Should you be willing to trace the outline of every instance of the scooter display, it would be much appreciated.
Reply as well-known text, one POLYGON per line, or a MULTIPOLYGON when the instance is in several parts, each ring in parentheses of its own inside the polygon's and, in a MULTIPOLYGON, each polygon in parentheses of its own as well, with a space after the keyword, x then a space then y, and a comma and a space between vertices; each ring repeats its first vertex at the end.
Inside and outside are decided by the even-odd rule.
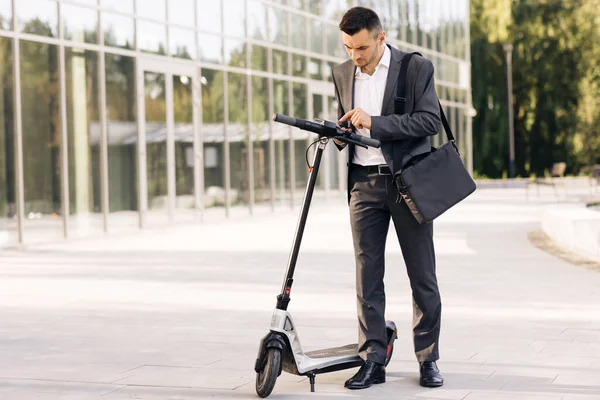
MULTIPOLYGON (((308 377, 312 393, 315 389, 315 376, 319 374, 347 369, 361 366, 364 362, 358 354, 358 347, 356 343, 339 347, 316 350, 305 353, 301 346, 298 331, 288 308, 294 273, 302 239, 323 153, 329 140, 333 138, 345 143, 351 143, 363 147, 380 147, 380 141, 354 133, 350 125, 323 120, 310 121, 275 113, 272 120, 314 133, 319 136, 318 143, 305 192, 291 252, 281 291, 277 298, 276 307, 273 314, 269 333, 261 340, 255 365, 256 379, 256 392, 262 398, 269 396, 275 387, 276 381, 283 371, 291 374, 308 377)), ((386 367, 392 356, 394 342, 397 336, 397 329, 393 321, 387 321, 387 353, 385 363, 386 367)))

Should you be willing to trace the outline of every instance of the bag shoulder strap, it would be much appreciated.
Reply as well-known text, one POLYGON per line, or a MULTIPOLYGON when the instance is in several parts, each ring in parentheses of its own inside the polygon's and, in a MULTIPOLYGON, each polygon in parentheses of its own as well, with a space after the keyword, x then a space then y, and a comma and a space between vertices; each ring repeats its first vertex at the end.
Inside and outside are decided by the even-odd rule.
MULTIPOLYGON (((413 52, 411 53, 406 53, 403 57, 401 63, 401 67, 397 84, 397 89, 395 101, 395 114, 401 115, 405 114, 406 93, 407 83, 407 72, 410 61, 413 55, 423 56, 417 52, 413 52)), ((438 98, 438 103, 443 126, 448 140, 450 142, 455 140, 446 117, 438 98)))

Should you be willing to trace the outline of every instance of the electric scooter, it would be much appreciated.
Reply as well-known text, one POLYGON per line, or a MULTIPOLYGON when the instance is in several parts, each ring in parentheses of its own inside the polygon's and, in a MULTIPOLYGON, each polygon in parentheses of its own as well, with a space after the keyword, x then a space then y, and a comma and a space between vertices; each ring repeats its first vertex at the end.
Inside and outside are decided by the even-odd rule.
MULTIPOLYGON (((276 381, 282 370, 291 374, 309 377, 311 392, 315 391, 315 376, 319 374, 347 369, 361 366, 364 362, 358 354, 358 344, 352 344, 339 347, 317 350, 305 353, 302 349, 298 333, 291 314, 287 311, 296 263, 323 152, 329 140, 333 138, 346 143, 351 143, 363 147, 380 147, 380 142, 372 138, 358 135, 352 131, 352 125, 322 120, 309 121, 275 113, 272 120, 318 134, 317 146, 306 189, 284 280, 271 321, 270 332, 261 340, 255 365, 256 379, 256 392, 262 398, 269 396, 274 388, 276 381)), ((393 322, 387 320, 387 351, 385 365, 389 364, 393 351, 393 345, 397 335, 397 328, 393 322)))

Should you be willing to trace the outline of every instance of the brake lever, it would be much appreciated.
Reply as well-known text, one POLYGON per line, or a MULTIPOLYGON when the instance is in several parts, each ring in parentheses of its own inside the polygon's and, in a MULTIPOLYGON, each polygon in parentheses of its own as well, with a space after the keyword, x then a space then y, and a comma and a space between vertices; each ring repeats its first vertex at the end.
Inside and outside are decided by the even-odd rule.
POLYGON ((346 143, 351 143, 357 146, 359 146, 363 148, 368 149, 368 146, 364 145, 364 144, 354 140, 348 138, 347 136, 343 135, 341 136, 335 137, 346 143))

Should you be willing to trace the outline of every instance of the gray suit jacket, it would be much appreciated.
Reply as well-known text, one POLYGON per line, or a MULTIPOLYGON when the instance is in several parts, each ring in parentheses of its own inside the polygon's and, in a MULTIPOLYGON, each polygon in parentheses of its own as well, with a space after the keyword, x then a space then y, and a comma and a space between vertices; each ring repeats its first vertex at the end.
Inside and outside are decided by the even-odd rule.
MULTIPOLYGON (((381 116, 372 117, 371 137, 381 140, 381 150, 388 165, 393 172, 400 171, 412 157, 431 151, 430 136, 437 134, 441 128, 441 120, 438 99, 435 89, 434 74, 434 68, 432 62, 417 55, 413 56, 407 72, 407 81, 405 115, 394 115, 396 92, 402 57, 405 53, 389 45, 391 52, 391 60, 382 106, 381 116)), ((354 108, 354 98, 355 66, 351 59, 333 68, 333 82, 335 87, 338 104, 338 119, 354 108)), ((349 144, 349 167, 353 159, 354 153, 354 145, 349 144)), ((346 146, 336 146, 341 150, 346 146)))

